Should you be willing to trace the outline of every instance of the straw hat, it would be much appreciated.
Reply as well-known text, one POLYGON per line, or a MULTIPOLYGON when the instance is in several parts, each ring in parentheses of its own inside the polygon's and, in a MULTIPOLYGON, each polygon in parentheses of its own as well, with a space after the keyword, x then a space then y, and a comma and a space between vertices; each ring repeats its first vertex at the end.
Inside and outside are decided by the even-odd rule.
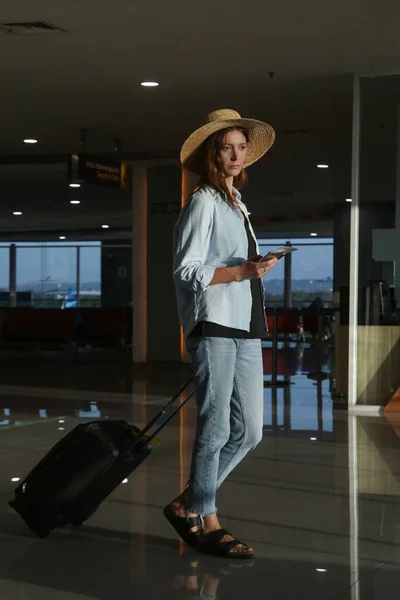
POLYGON ((270 125, 264 122, 252 119, 242 118, 238 112, 230 109, 221 109, 213 112, 208 115, 206 123, 189 136, 182 147, 180 157, 182 165, 187 169, 197 174, 201 174, 203 159, 201 147, 203 143, 209 136, 218 131, 231 127, 241 127, 246 128, 249 132, 250 137, 246 157, 245 167, 249 166, 261 158, 271 147, 275 139, 275 131, 270 125))

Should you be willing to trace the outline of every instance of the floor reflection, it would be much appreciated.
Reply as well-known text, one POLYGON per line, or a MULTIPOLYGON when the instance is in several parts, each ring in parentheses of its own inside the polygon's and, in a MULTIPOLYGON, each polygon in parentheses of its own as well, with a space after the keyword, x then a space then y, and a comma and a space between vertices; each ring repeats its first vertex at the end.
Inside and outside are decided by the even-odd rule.
MULTIPOLYGON (((400 421, 395 415, 363 417, 336 410, 331 399, 334 375, 330 348, 320 355, 314 346, 281 347, 279 377, 286 385, 264 388, 264 439, 257 449, 237 468, 218 493, 218 503, 222 525, 256 548, 256 558, 243 563, 204 556, 182 546, 162 514, 162 508, 176 493, 188 476, 196 413, 194 404, 189 404, 161 435, 161 444, 138 470, 112 494, 81 530, 57 530, 46 540, 37 540, 7 505, 18 482, 62 436, 84 420, 122 418, 143 426, 157 411, 170 394, 162 382, 162 373, 135 381, 127 396, 92 396, 91 382, 87 380, 81 397, 78 389, 72 397, 0 395, 0 598, 11 600, 109 600, 131 598, 138 600, 192 598, 234 600, 245 597, 287 599, 391 600, 398 596, 400 561, 400 421)), ((169 374, 168 386, 173 392, 185 378, 185 373, 169 374)))
MULTIPOLYGON (((275 436, 282 432, 286 434, 290 432, 306 439, 321 440, 332 440, 334 427, 332 394, 334 387, 332 372, 333 349, 324 343, 318 344, 282 344, 278 352, 278 374, 280 378, 279 386, 265 386, 264 397, 264 428, 266 432, 272 432, 275 436)), ((269 366, 272 362, 272 349, 265 343, 263 348, 265 379, 268 383, 270 370, 269 366)))

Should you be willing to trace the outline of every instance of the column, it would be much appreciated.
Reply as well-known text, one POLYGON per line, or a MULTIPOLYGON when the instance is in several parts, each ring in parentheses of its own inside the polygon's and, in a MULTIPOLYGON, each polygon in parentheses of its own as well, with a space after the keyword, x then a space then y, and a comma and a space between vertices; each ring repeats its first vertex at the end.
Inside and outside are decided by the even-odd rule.
POLYGON ((16 245, 11 243, 10 247, 9 262, 9 307, 17 307, 16 286, 16 245))
POLYGON ((147 167, 143 165, 134 165, 133 170, 132 197, 132 286, 133 321, 132 341, 133 351, 133 361, 139 363, 147 362, 147 204, 147 167))
MULTIPOLYGON (((196 175, 185 169, 182 169, 182 185, 181 202, 181 206, 183 206, 188 196, 192 193, 196 186, 199 179, 198 175, 196 175)), ((182 362, 190 364, 191 360, 186 350, 186 348, 182 328, 180 334, 180 348, 181 358, 182 362)))
POLYGON ((80 263, 81 253, 81 247, 77 245, 76 252, 76 307, 79 308, 80 304, 80 282, 81 278, 80 271, 81 261, 80 263))
MULTIPOLYGON (((288 308, 292 307, 292 253, 288 253, 284 258, 284 307, 288 308)), ((291 242, 287 242, 285 246, 291 246, 291 242)))
POLYGON ((192 173, 186 170, 187 169, 182 169, 182 194, 181 201, 182 207, 185 202, 188 196, 192 193, 196 186, 199 180, 199 176, 192 173))

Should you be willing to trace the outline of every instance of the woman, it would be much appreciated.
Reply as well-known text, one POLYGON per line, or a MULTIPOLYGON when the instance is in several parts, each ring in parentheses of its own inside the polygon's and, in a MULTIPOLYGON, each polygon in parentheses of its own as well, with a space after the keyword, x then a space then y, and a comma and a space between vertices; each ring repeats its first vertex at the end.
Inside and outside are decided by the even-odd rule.
POLYGON ((266 333, 262 278, 278 261, 274 258, 260 263, 257 242, 239 191, 246 181, 245 168, 263 156, 273 144, 275 136, 273 129, 265 123, 243 118, 234 110, 219 110, 209 115, 207 123, 188 138, 181 149, 181 161, 184 167, 201 176, 200 183, 181 211, 174 233, 174 275, 180 320, 194 369, 198 416, 189 482, 187 488, 163 512, 184 541, 203 552, 234 558, 247 558, 253 555, 253 549, 233 538, 219 523, 215 501, 216 491, 232 470, 261 441, 263 424, 263 375, 261 339, 266 333))

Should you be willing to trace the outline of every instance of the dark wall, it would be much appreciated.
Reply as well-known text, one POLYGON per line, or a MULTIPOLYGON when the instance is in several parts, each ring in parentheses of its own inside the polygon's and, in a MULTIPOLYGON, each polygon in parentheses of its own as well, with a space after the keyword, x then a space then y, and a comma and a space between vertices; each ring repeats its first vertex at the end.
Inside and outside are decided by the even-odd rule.
POLYGON ((350 203, 340 204, 335 205, 334 210, 333 228, 334 232, 334 291, 339 291, 341 287, 345 287, 349 285, 349 273, 350 265, 349 261, 350 253, 350 203))
POLYGON ((153 207, 155 203, 175 204, 179 207, 181 196, 181 182, 182 176, 180 167, 168 166, 161 166, 148 169, 148 236, 147 273, 148 357, 148 361, 180 361, 180 329, 177 312, 175 290, 172 277, 172 247, 173 229, 178 213, 154 212, 153 207))
POLYGON ((128 307, 132 305, 132 257, 131 240, 125 240, 107 241, 107 245, 102 244, 101 255, 101 280, 102 302, 102 307, 115 307, 119 306, 128 307))
POLYGON ((363 204, 360 209, 360 237, 359 278, 360 287, 366 285, 371 281, 375 281, 386 280, 388 284, 393 284, 393 263, 375 261, 372 257, 372 231, 375 229, 392 229, 394 225, 395 202, 378 202, 380 203, 363 204))

